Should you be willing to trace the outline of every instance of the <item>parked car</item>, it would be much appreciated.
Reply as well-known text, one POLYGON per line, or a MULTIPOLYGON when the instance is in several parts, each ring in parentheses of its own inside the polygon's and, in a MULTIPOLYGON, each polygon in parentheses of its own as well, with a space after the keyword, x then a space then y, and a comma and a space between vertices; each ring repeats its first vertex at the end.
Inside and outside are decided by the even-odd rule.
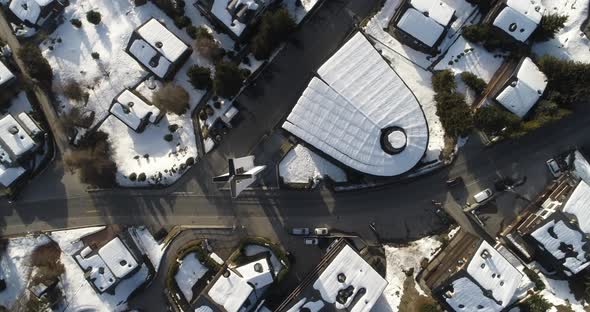
POLYGON ((492 190, 488 188, 474 195, 474 198, 477 204, 481 203, 489 199, 490 199, 493 194, 492 190))
POLYGON ((329 232, 328 228, 315 228, 314 233, 319 236, 324 235, 328 235, 329 233, 329 232))
POLYGON ((310 231, 309 228, 294 228, 291 230, 291 234, 294 235, 309 235, 310 231))
POLYGON ((314 238, 308 237, 304 239, 305 244, 308 245, 318 245, 319 242, 317 238, 314 238))
POLYGON ((447 186, 452 187, 457 185, 461 183, 463 180, 461 176, 456 176, 458 177, 450 178, 446 181, 447 186))
POLYGON ((547 166, 549 170, 554 178, 558 178, 562 173, 560 168, 556 160, 554 159, 549 159, 546 163, 547 166))

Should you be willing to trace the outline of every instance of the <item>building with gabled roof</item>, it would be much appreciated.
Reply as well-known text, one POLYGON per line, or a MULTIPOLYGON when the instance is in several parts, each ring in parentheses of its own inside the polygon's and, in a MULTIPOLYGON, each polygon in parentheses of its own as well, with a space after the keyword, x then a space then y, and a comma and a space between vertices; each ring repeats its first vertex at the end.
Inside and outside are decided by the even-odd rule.
POLYGON ((280 312, 330 311, 369 312, 381 296, 388 283, 369 263, 360 256, 356 249, 344 239, 339 239, 330 249, 317 266, 286 299, 275 311, 280 312))
POLYGON ((177 36, 165 27, 166 26, 155 18, 151 18, 135 30, 131 36, 130 40, 126 49, 127 53, 141 64, 152 73, 161 79, 167 79, 171 78, 188 58, 193 50, 177 36))
POLYGON ((8 7, 7 14, 9 18, 12 21, 18 24, 22 24, 27 27, 37 30, 43 27, 47 23, 63 12, 65 4, 62 0, 10 0, 8 7))
POLYGON ((508 110, 521 118, 526 116, 537 102, 541 99, 548 84, 548 80, 545 74, 541 72, 534 62, 528 57, 521 60, 511 76, 500 90, 495 97, 496 101, 508 110))
POLYGON ((10 70, 4 63, 0 61, 0 88, 3 88, 8 86, 12 82, 16 79, 14 75, 10 70))
POLYGON ((522 1, 524 0, 501 0, 490 11, 485 20, 489 22, 494 26, 498 28, 519 42, 523 43, 527 42, 540 23, 545 10, 540 0, 522 1))
POLYGON ((395 176, 403 174, 414 168, 424 156, 428 145, 429 133, 427 121, 418 100, 404 82, 373 46, 363 34, 358 32, 318 69, 317 76, 313 78, 282 126, 286 130, 315 147, 334 159, 360 172, 377 176, 395 176))
POLYGON ((395 14, 392 19, 391 24, 395 26, 394 32, 403 42, 416 49, 431 54, 436 54, 438 45, 444 39, 444 35, 448 30, 455 19, 455 10, 443 1, 421 0, 405 0, 400 3, 395 14))
POLYGON ((152 104, 147 102, 128 89, 124 89, 114 100, 110 109, 111 113, 133 130, 137 132, 141 132, 144 130, 148 123, 156 123, 165 115, 159 109, 152 104))

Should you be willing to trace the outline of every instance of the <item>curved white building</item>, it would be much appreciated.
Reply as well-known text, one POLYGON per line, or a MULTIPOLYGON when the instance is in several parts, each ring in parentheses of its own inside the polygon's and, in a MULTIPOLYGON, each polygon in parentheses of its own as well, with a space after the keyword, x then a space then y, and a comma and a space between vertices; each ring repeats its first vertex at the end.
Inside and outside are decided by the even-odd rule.
POLYGON ((349 167, 364 173, 380 176, 394 176, 402 174, 414 168, 426 152, 429 137, 428 126, 420 104, 402 80, 362 34, 358 32, 318 70, 318 77, 313 78, 284 124, 283 128, 349 167))

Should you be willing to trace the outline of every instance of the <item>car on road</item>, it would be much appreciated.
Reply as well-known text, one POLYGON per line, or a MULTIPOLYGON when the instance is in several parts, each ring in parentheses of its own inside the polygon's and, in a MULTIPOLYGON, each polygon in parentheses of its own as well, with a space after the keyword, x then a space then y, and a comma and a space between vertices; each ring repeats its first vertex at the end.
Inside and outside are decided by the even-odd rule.
POLYGON ((474 195, 475 202, 479 204, 480 203, 484 202, 491 198, 493 194, 493 192, 492 190, 488 188, 474 195))
POLYGON ((309 228, 294 228, 291 230, 291 234, 294 235, 309 235, 310 231, 309 228))
POLYGON ((550 172, 554 178, 558 178, 562 173, 560 168, 559 165, 555 159, 549 159, 546 163, 547 166, 550 172))
POLYGON ((306 237, 304 240, 305 244, 308 245, 318 245, 319 241, 318 238, 306 237))
POLYGON ((317 235, 319 236, 328 235, 329 233, 329 232, 328 228, 315 228, 314 232, 316 236, 317 235))

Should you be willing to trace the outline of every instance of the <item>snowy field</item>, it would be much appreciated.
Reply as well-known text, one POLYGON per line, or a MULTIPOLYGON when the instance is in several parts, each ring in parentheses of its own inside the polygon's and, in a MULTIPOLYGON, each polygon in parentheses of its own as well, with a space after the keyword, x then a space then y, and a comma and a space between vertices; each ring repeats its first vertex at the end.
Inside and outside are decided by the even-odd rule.
POLYGON ((543 43, 538 43, 533 46, 533 52, 539 55, 550 54, 565 59, 569 59, 586 63, 590 63, 590 39, 585 36, 581 29, 582 24, 588 18, 590 5, 589 1, 583 0, 541 0, 542 4, 548 9, 548 13, 557 13, 561 15, 568 15, 568 19, 563 29, 557 34, 555 38, 543 43))
POLYGON ((346 174, 343 170, 302 145, 298 145, 291 149, 281 161, 279 165, 279 173, 285 183, 307 183, 311 180, 321 179, 325 175, 326 175, 336 182, 346 182, 347 178, 346 174))
MULTIPOLYGON (((404 289, 404 283, 408 277, 405 272, 413 269, 413 273, 412 278, 415 279, 420 270, 420 264, 423 259, 432 259, 441 246, 441 242, 434 237, 428 237, 412 242, 407 247, 401 247, 385 246, 385 251, 387 263, 386 279, 389 283, 383 294, 371 311, 374 312, 382 312, 399 311, 399 307, 404 289)), ((424 295, 423 291, 416 282, 415 286, 418 293, 424 295)))
POLYGON ((477 11, 476 7, 463 0, 442 0, 448 5, 456 11, 455 15, 457 16, 445 38, 439 47, 441 54, 437 55, 433 57, 429 55, 415 50, 400 42, 386 31, 391 20, 402 0, 387 0, 382 8, 367 24, 365 28, 366 33, 382 44, 384 49, 396 54, 421 67, 427 69, 455 42, 460 35, 460 30, 465 26, 479 21, 480 15, 477 11))
POLYGON ((197 257, 196 253, 192 252, 185 256, 181 261, 178 271, 175 276, 175 280, 178 286, 182 292, 186 300, 190 302, 193 298, 192 287, 208 272, 208 268, 199 261, 197 257))
MULTIPOLYGON (((60 278, 64 296, 64 311, 68 312, 89 311, 103 312, 122 311, 127 310, 126 303, 127 299, 134 290, 146 281, 149 271, 146 265, 142 264, 140 269, 131 276, 120 281, 116 286, 113 294, 104 293, 100 294, 95 291, 86 279, 83 271, 74 259, 72 255, 84 247, 81 238, 102 230, 105 227, 91 227, 70 230, 56 231, 51 233, 34 236, 30 235, 9 239, 7 248, 0 261, 3 275, 7 283, 7 289, 0 293, 0 304, 10 309, 17 299, 25 293, 31 273, 34 268, 29 265, 31 252, 37 247, 55 241, 62 251, 60 259, 66 271, 60 278)), ((144 240, 154 239, 146 230, 144 240)))
MULTIPOLYGON (((150 124, 143 133, 136 133, 116 118, 109 115, 109 109, 113 99, 124 89, 136 87, 149 73, 124 51, 133 31, 150 18, 154 17, 164 22, 169 29, 190 46, 192 41, 185 31, 175 27, 173 21, 150 2, 145 5, 136 8, 131 0, 91 0, 85 1, 73 0, 64 13, 66 21, 40 45, 55 73, 54 84, 62 112, 67 112, 74 106, 79 108, 84 112, 95 112, 94 125, 101 125, 99 129, 109 134, 109 140, 113 148, 113 159, 118 167, 117 182, 124 186, 143 186, 151 184, 170 184, 177 180, 184 171, 178 169, 189 158, 197 159, 195 133, 191 117, 191 112, 204 95, 205 91, 193 89, 186 74, 191 65, 196 64, 203 66, 213 67, 210 61, 202 57, 196 51, 177 73, 173 82, 183 87, 190 95, 190 110, 181 116, 168 114, 156 125, 150 124), (77 81, 89 95, 87 103, 78 103, 63 96, 63 87, 70 81, 77 81), (91 9, 99 11, 103 17, 98 27, 88 23, 84 14, 91 9), (145 182, 128 180, 130 173, 145 173, 148 178, 145 182), (168 142, 163 139, 164 135, 169 134, 168 125, 177 125, 178 129, 173 133, 174 141, 168 142), (78 29, 68 22, 74 18, 81 19, 83 26, 78 29), (90 55, 94 52, 99 53, 100 59, 96 60, 90 55), (147 159, 143 155, 150 155, 147 159)), ((227 35, 214 32, 213 28, 194 6, 186 5, 185 12, 195 26, 203 26, 209 29, 215 38, 225 50, 232 50, 234 43, 227 35)))

